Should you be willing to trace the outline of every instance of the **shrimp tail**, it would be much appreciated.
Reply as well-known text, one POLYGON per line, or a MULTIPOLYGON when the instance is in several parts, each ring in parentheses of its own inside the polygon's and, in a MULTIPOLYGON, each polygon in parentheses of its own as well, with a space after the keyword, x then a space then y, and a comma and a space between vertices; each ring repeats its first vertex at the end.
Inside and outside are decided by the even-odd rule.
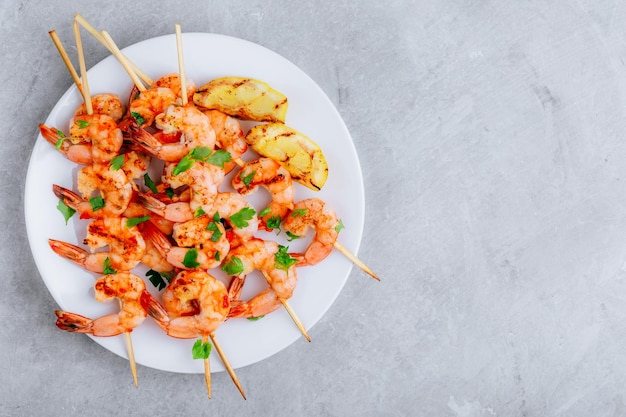
POLYGON ((84 201, 82 197, 73 191, 63 187, 56 184, 53 184, 52 188, 54 193, 56 197, 63 201, 67 206, 73 209, 77 209, 80 203, 84 201))
POLYGON ((167 209, 167 205, 161 201, 154 197, 140 192, 135 194, 136 202, 145 208, 156 214, 163 216, 167 209))
POLYGON ((93 320, 83 316, 73 313, 67 312, 60 310, 56 310, 55 313, 57 317, 56 326, 60 329, 66 331, 76 333, 93 334, 93 320))
POLYGON ((162 329, 167 332, 167 330, 170 320, 166 310, 152 294, 147 291, 144 291, 141 296, 140 301, 141 306, 146 310, 147 314, 155 320, 158 326, 162 329))
POLYGON ((79 247, 69 243, 52 239, 48 239, 49 245, 54 252, 60 256, 73 262, 81 266, 85 265, 89 253, 85 250, 79 247))
POLYGON ((58 141, 60 137, 59 135, 59 131, 56 129, 48 126, 44 124, 39 124, 39 129, 42 136, 51 144, 56 147, 58 141))
POLYGON ((168 239, 166 235, 161 232, 158 228, 148 221, 144 226, 143 231, 142 231, 145 238, 146 238, 152 242, 159 253, 164 257, 166 257, 168 252, 171 248, 171 244, 168 239))
POLYGON ((124 125, 124 131, 128 134, 131 141, 132 141, 142 149, 150 153, 154 153, 157 149, 161 147, 162 143, 151 134, 147 130, 143 128, 132 117, 127 119, 127 121, 124 125))

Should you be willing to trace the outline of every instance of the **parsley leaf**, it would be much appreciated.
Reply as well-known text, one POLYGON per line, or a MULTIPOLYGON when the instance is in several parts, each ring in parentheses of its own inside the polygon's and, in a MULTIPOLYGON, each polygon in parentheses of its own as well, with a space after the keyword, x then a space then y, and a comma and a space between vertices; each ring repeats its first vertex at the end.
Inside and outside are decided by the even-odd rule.
POLYGON ((307 214, 308 210, 307 208, 302 208, 304 209, 296 209, 292 211, 291 216, 292 217, 303 217, 307 214))
POLYGON ((200 339, 197 339, 192 348, 192 353, 193 359, 208 359, 212 350, 212 346, 210 342, 204 342, 200 339))
POLYGON ((124 154, 120 154, 113 158, 110 162, 111 169, 115 171, 119 170, 124 164, 125 160, 125 158, 124 154))
POLYGON ((194 212, 193 216, 196 218, 201 216, 205 214, 207 214, 206 213, 200 205, 194 212))
POLYGON ((90 205, 93 211, 96 211, 103 208, 105 206, 105 202, 103 198, 101 197, 91 197, 89 200, 90 205))
POLYGON ((88 127, 89 125, 90 124, 86 121, 81 119, 79 119, 75 121, 75 124, 78 125, 79 128, 83 129, 88 127))
POLYGON ((65 135, 61 130, 57 129, 56 130, 56 131, 58 138, 57 142, 55 143, 55 147, 58 151, 60 149, 64 140, 70 140, 70 138, 65 135))
POLYGON ((232 276, 241 274, 244 270, 243 263, 240 258, 232 256, 230 260, 223 265, 221 269, 227 274, 232 276))
POLYGON ((266 221, 266 225, 268 229, 272 230, 273 229, 280 229, 281 217, 279 216, 272 216, 266 221))
POLYGON ((220 222, 221 220, 221 215, 220 217, 219 212, 216 211, 213 216, 213 220, 216 222, 220 222))
POLYGON ((140 114, 136 112, 131 112, 132 117, 133 117, 140 126, 144 124, 146 121, 146 119, 140 114))
POLYGON ((261 316, 253 317, 248 317, 247 320, 252 321, 256 321, 263 318, 264 317, 266 316, 264 315, 259 315, 261 316))
POLYGON ((148 221, 150 218, 149 214, 148 216, 136 217, 128 218, 126 222, 126 228, 130 228, 144 222, 148 221))
POLYGON ((278 245, 279 249, 275 254, 275 267, 282 270, 286 271, 298 261, 295 258, 291 257, 287 251, 289 247, 278 245))
POLYGON ((266 207, 259 213, 258 214, 259 217, 263 217, 269 214, 271 210, 270 209, 269 207, 266 207))
POLYGON ((214 259, 217 261, 220 261, 221 259, 221 255, 219 251, 216 251, 214 255, 214 259))
POLYGON ((206 162, 219 167, 224 168, 224 164, 231 161, 231 155, 227 150, 220 149, 213 152, 206 160, 206 162))
POLYGON ((76 211, 72 208, 67 206, 64 202, 63 200, 59 200, 59 202, 57 206, 57 209, 63 214, 65 221, 66 225, 68 224, 68 220, 74 215, 76 211))
POLYGON ((151 190, 154 194, 158 194, 158 191, 155 184, 151 178, 150 177, 148 173, 145 173, 143 179, 144 177, 144 182, 145 186, 151 190))
POLYGON ((244 228, 249 225, 248 220, 252 219, 256 213, 255 209, 248 207, 244 207, 239 211, 228 217, 233 225, 238 228, 244 228))
POLYGON ((167 187, 165 190, 166 194, 170 200, 171 199, 175 196, 174 190, 171 187, 167 187))
POLYGON ((201 263, 197 262, 198 252, 196 248, 192 248, 186 251, 183 261, 183 265, 187 268, 197 268, 200 264, 201 263))
POLYGON ((229 152, 224 150, 220 150, 212 151, 209 147, 201 146, 195 148, 182 158, 173 170, 173 174, 177 175, 191 168, 196 160, 209 163, 223 168, 225 162, 229 162, 231 160, 231 156, 229 152))
POLYGON ((178 175, 183 172, 186 171, 192 167, 194 163, 194 161, 192 157, 190 152, 189 154, 185 155, 178 163, 172 171, 173 175, 178 175))
POLYGON ((210 240, 213 242, 217 242, 223 234, 216 223, 214 221, 210 222, 209 222, 206 228, 206 230, 211 231, 212 235, 210 240))
POLYGON ((116 274, 118 271, 111 267, 110 257, 106 257, 103 263, 103 274, 107 275, 110 274, 116 274))
POLYGON ((171 281, 172 277, 169 273, 159 272, 151 269, 146 272, 146 276, 149 277, 149 280, 159 291, 165 288, 170 281, 171 281))
POLYGON ((241 174, 239 176, 245 186, 249 186, 251 183, 253 179, 256 174, 256 170, 247 175, 244 175, 244 172, 241 172, 241 174))
POLYGON ((292 241, 301 237, 299 236, 294 234, 288 231, 286 231, 286 233, 288 237, 287 241, 292 241))
POLYGON ((346 228, 345 227, 341 219, 339 219, 338 223, 334 228, 337 233, 339 233, 342 229, 346 228))

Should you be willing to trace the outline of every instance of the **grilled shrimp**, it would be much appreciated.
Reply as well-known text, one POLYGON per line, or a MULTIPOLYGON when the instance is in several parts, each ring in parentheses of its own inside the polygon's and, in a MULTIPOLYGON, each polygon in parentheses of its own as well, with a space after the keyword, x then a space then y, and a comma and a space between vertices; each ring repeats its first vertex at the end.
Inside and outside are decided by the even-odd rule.
POLYGON ((236 191, 243 195, 247 195, 255 192, 258 186, 262 186, 268 190, 272 198, 267 208, 262 211, 263 215, 259 217, 259 228, 266 230, 270 230, 279 227, 282 220, 289 211, 293 208, 294 202, 294 187, 289 172, 279 164, 271 159, 265 157, 246 162, 237 175, 232 178, 232 185, 236 191))
POLYGON ((340 222, 337 217, 335 212, 330 209, 321 199, 311 198, 299 202, 295 204, 293 209, 287 216, 283 224, 283 230, 297 237, 304 237, 311 226, 315 231, 315 235, 304 253, 290 254, 298 260, 298 266, 310 265, 314 265, 325 259, 331 252, 337 239, 340 222))
POLYGON ((141 302, 142 298, 147 301, 154 298, 146 289, 144 281, 140 278, 130 273, 119 273, 100 277, 94 284, 95 296, 97 301, 106 302, 116 298, 121 302, 120 312, 93 319, 88 318, 81 315, 60 310, 55 311, 57 318, 56 324, 58 328, 69 332, 90 334, 103 337, 119 335, 126 332, 130 332, 145 320, 147 313, 141 302))

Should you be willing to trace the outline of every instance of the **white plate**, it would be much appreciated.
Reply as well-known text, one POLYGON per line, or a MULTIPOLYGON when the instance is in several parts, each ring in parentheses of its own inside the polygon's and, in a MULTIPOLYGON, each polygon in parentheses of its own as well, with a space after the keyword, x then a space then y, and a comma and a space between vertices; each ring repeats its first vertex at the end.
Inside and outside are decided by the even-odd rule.
MULTIPOLYGON (((346 227, 340 234, 339 241, 356 254, 362 236, 364 217, 364 196, 361 170, 352 139, 335 107, 321 89, 304 72, 284 58, 265 48, 247 41, 214 34, 184 33, 183 42, 186 75, 199 86, 214 78, 230 75, 247 76, 265 81, 288 97, 289 105, 286 123, 309 136, 321 146, 328 161, 329 176, 324 188, 316 193, 296 184, 296 201, 314 196, 324 199, 336 211, 346 227)), ((39 135, 32 153, 25 187, 25 214, 28 237, 36 264, 47 287, 61 309, 92 317, 98 317, 116 311, 116 303, 98 303, 93 296, 94 275, 58 256, 48 246, 48 239, 52 238, 81 245, 88 221, 74 216, 67 225, 56 207, 58 202, 51 189, 53 183, 75 190, 77 165, 67 160, 39 135)), ((284 349, 302 336, 283 308, 257 321, 241 319, 229 320, 217 330, 215 334, 232 366, 237 368, 258 362, 284 349)), ((353 265, 335 250, 326 260, 316 266, 298 269, 298 285, 289 303, 307 329, 311 328, 331 306, 343 287, 353 265)), ((131 333, 137 363, 161 370, 185 373, 203 373, 202 361, 192 359, 191 350, 194 340, 182 340, 167 337, 150 318, 131 333)), ((123 50, 128 57, 153 79, 178 71, 175 35, 168 35, 140 42, 123 50)), ((88 73, 91 94, 114 92, 125 101, 132 86, 131 81, 117 61, 111 55, 93 67, 88 73)), ((72 113, 82 101, 73 85, 60 99, 44 123, 66 131, 72 113)), ((92 339, 109 350, 127 359, 124 336, 92 339)), ((263 286, 262 277, 250 276, 243 295, 249 295, 263 286)), ((218 356, 211 354, 211 371, 225 370, 218 356)), ((256 206, 264 203, 265 192, 261 189, 251 201, 256 206)), ((306 241, 289 243, 291 251, 301 249, 306 241)), ((160 294, 146 278, 147 285, 155 295, 160 294)), ((144 278, 145 269, 138 268, 136 273, 144 278)), ((255 156, 250 151, 242 159, 251 159, 255 156)), ((301 344, 302 354, 306 354, 307 344, 301 344)), ((51 310, 50 323, 56 318, 51 310)), ((68 333, 65 337, 82 337, 68 333)), ((265 239, 275 234, 264 234, 265 239)))

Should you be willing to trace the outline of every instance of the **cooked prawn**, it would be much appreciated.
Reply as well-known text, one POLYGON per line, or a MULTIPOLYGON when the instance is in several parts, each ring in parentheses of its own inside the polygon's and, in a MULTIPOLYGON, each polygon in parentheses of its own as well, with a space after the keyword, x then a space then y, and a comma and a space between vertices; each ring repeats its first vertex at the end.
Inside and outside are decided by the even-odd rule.
MULTIPOLYGON (((182 88, 181 81, 180 77, 178 73, 171 73, 173 74, 168 74, 161 77, 155 81, 150 88, 167 88, 171 89, 174 94, 178 97, 182 98, 182 88)), ((186 78, 186 82, 187 98, 188 102, 193 102, 193 96, 197 89, 195 84, 188 78, 186 78)))
POLYGON ((218 193, 218 189, 224 178, 225 173, 223 169, 208 162, 196 161, 190 168, 180 173, 176 173, 176 164, 172 163, 166 164, 162 180, 173 188, 177 188, 187 185, 191 191, 191 198, 189 202, 191 210, 195 211, 201 208, 205 213, 209 213, 212 209, 215 197, 218 193))
POLYGON ((113 118, 107 115, 101 114, 85 114, 75 117, 69 128, 69 136, 84 142, 90 142, 92 157, 94 162, 107 162, 117 156, 123 144, 123 135, 121 130, 113 118))
POLYGON ((147 297, 142 300, 144 307, 157 323, 169 336, 185 339, 211 335, 226 320, 230 307, 230 303, 227 291, 223 284, 207 272, 202 270, 183 270, 173 279, 163 293, 163 306, 151 297, 147 297))
MULTIPOLYGON (((91 99, 93 114, 101 114, 110 116, 116 122, 122 118, 124 114, 124 107, 120 99, 116 94, 108 93, 104 93, 91 96, 91 99)), ((74 117, 81 116, 88 114, 85 102, 79 106, 74 115, 74 117)))
POLYGON ((171 106, 155 118, 155 125, 166 135, 174 135, 179 138, 173 142, 164 143, 143 129, 131 124, 130 129, 131 138, 148 152, 167 162, 178 162, 196 147, 206 147, 212 150, 215 145, 215 134, 206 115, 196 108, 191 106, 171 106))
POLYGON ((246 162, 237 175, 232 178, 232 185, 236 191, 243 195, 247 195, 255 192, 258 186, 262 186, 268 190, 272 198, 267 208, 262 211, 263 216, 259 217, 259 228, 266 230, 270 230, 278 227, 289 210, 293 209, 294 201, 294 188, 291 176, 287 170, 276 162, 269 158, 262 157, 258 159, 246 162))
POLYGON ((229 239, 231 243, 231 247, 237 246, 243 242, 253 237, 258 229, 258 217, 256 212, 247 200, 239 194, 231 192, 219 192, 215 198, 211 212, 209 214, 217 215, 221 218, 225 220, 230 227, 228 231, 229 239))
POLYGON ((171 222, 183 222, 194 218, 194 212, 191 208, 189 202, 180 201, 171 203, 165 203, 156 197, 150 194, 138 192, 136 195, 136 199, 138 203, 148 210, 171 222))
POLYGON ((115 298, 119 299, 121 303, 120 312, 93 319, 88 318, 81 315, 60 310, 55 311, 57 318, 56 324, 58 328, 69 332, 84 333, 102 337, 113 336, 132 331, 145 320, 147 313, 142 305, 141 300, 153 299, 152 295, 147 291, 144 281, 137 276, 128 272, 102 276, 94 283, 95 297, 98 302, 110 301, 115 298))
POLYGON ((279 259, 280 253, 280 247, 276 242, 253 238, 231 250, 225 259, 223 269, 228 270, 228 265, 235 264, 241 265, 240 271, 233 275, 233 281, 229 289, 232 305, 229 317, 257 317, 275 310, 281 305, 280 299, 286 300, 291 297, 297 283, 297 277, 295 262, 291 264, 286 264, 279 259), (254 270, 262 271, 270 287, 248 301, 239 301, 239 294, 246 276, 254 270))
POLYGON ((80 247, 66 242, 49 239, 49 245, 54 252, 63 257, 92 272, 103 273, 108 267, 118 271, 128 271, 137 266, 144 256, 147 244, 137 226, 128 227, 126 218, 103 218, 92 221, 88 226, 88 231, 83 243, 90 247, 91 252, 80 247), (108 251, 94 252, 95 250, 106 246, 110 247, 108 251))
POLYGON ((299 202, 295 204, 293 209, 287 216, 283 224, 283 230, 292 234, 298 237, 304 237, 311 226, 315 231, 315 235, 304 253, 290 254, 297 259, 299 266, 310 265, 314 265, 325 259, 332 251, 338 235, 338 225, 340 224, 335 212, 328 207, 322 200, 315 198, 310 198, 299 202))
POLYGON ((209 269, 217 267, 221 264, 221 260, 226 256, 230 248, 223 226, 217 222, 204 215, 185 222, 174 224, 173 237, 177 246, 171 244, 167 237, 154 227, 145 227, 144 232, 147 239, 151 241, 167 262, 175 267, 183 269, 209 269))
POLYGON ((142 127, 147 127, 153 124, 156 116, 164 112, 170 106, 176 103, 177 96, 170 88, 158 87, 150 88, 140 93, 132 99, 129 105, 130 116, 142 127))
POLYGON ((244 132, 238 120, 218 110, 206 110, 202 112, 208 116, 211 125, 216 135, 217 146, 221 149, 228 151, 231 156, 231 161, 224 163, 224 169, 227 174, 237 165, 235 160, 243 155, 247 151, 248 146, 244 138, 244 132))
POLYGON ((92 148, 91 143, 75 138, 68 137, 61 130, 43 124, 39 124, 39 129, 43 138, 58 149, 67 159, 78 164, 85 165, 93 163, 92 148))

